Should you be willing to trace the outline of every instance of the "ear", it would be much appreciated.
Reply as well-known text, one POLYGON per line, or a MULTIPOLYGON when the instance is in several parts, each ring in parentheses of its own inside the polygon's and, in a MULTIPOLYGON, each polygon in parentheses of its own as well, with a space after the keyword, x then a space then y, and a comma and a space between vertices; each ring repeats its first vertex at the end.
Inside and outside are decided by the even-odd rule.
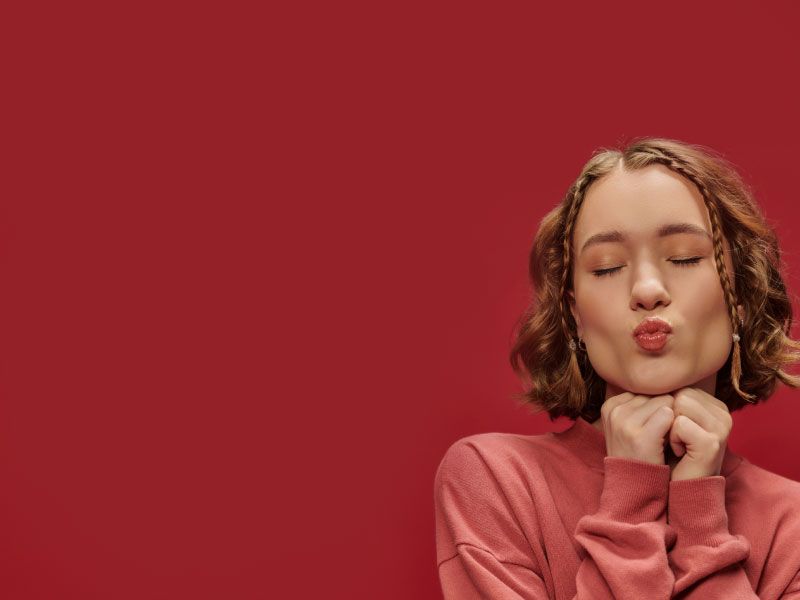
POLYGON ((582 327, 579 315, 577 311, 574 290, 568 290, 567 292, 570 308, 571 313, 576 323, 577 329, 577 335, 581 338, 583 334, 582 327))
POLYGON ((738 304, 737 307, 738 314, 741 320, 745 318, 745 312, 742 304, 738 304))

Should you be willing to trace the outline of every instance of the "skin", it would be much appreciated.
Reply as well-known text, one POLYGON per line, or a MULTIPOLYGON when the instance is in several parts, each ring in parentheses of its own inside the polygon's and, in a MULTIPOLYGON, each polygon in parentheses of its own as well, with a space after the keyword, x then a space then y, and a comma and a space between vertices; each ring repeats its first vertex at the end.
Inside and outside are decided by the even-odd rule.
MULTIPOLYGON (((571 311, 593 368, 606 383, 605 399, 600 418, 592 424, 605 433, 608 455, 633 458, 656 464, 670 464, 672 481, 719 474, 733 420, 725 404, 714 396, 717 373, 730 355, 733 331, 713 253, 710 218, 701 193, 690 181, 660 164, 628 172, 620 162, 614 171, 589 186, 573 230, 573 290, 568 291, 571 311), (639 347, 632 336, 633 329, 647 316, 659 316, 672 325, 672 334, 663 350, 651 353, 639 347), (684 232, 659 238, 657 228, 670 223, 690 223, 703 229, 709 237, 684 232), (627 235, 625 241, 605 241, 583 249, 584 242, 596 233, 617 229, 627 235), (684 265, 673 261, 699 259, 684 265), (621 267, 602 275, 597 271, 621 267)), ((731 282, 734 273, 728 240, 723 240, 724 260, 731 282)), ((740 316, 744 316, 742 305, 737 306, 740 316)))

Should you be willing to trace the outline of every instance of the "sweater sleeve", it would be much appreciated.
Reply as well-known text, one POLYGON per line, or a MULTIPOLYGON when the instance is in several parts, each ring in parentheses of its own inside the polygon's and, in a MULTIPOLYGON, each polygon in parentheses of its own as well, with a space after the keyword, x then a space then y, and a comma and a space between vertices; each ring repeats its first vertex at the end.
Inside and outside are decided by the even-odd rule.
POLYGON ((577 598, 630 598, 667 599, 672 597, 674 576, 668 564, 667 547, 673 543, 675 538, 666 521, 667 496, 670 473, 670 465, 659 465, 629 458, 606 456, 604 460, 604 480, 598 510, 593 514, 584 516, 578 521, 574 537, 586 553, 577 575, 577 598))
POLYGON ((784 591, 779 600, 800 600, 800 570, 798 572, 784 591))
POLYGON ((729 531, 725 500, 726 481, 725 476, 717 475, 691 479, 671 481, 669 485, 668 514, 668 524, 676 535, 676 543, 667 556, 675 576, 674 596, 678 598, 733 598, 745 600, 759 600, 746 575, 742 562, 749 557, 750 543, 743 535, 734 535, 729 531))
POLYGON ((444 600, 483 600, 487 598, 499 600, 545 600, 550 598, 547 588, 540 575, 528 566, 501 561, 488 551, 465 543, 457 545, 457 554, 439 564, 439 576, 444 600))
MULTIPOLYGON (((459 441, 450 448, 440 464, 435 480, 435 498, 439 579, 445 599, 544 600, 553 597, 552 583, 543 577, 541 563, 559 558, 539 546, 536 536, 529 543, 505 492, 475 447, 468 442, 459 441)), ((667 561, 665 536, 668 536, 665 513, 669 467, 620 458, 606 458, 606 474, 600 510, 594 515, 582 518, 577 527, 575 537, 586 550, 576 577, 576 594, 572 600, 612 600, 616 598, 647 598, 657 600, 670 598, 674 579, 667 561)))

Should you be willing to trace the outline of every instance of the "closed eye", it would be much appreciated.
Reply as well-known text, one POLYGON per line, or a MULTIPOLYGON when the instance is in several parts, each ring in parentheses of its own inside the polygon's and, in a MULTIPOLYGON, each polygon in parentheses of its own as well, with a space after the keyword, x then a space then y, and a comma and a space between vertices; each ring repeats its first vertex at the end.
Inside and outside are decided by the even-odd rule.
MULTIPOLYGON (((692 257, 694 258, 682 259, 670 259, 670 263, 671 262, 679 266, 689 266, 697 264, 704 257, 692 257)), ((614 273, 621 269, 623 267, 615 267, 611 268, 605 269, 600 270, 592 271, 593 275, 597 277, 600 277, 614 273)))

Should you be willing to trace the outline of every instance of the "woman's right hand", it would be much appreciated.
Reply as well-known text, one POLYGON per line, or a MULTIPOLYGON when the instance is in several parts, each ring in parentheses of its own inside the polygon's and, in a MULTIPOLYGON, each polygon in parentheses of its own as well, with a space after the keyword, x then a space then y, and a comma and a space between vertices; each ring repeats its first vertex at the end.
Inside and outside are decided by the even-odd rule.
POLYGON ((665 464, 665 439, 672 426, 674 415, 672 408, 674 397, 668 394, 656 396, 638 395, 628 392, 608 398, 601 407, 601 415, 607 450, 607 455, 641 460, 653 464, 665 464))

